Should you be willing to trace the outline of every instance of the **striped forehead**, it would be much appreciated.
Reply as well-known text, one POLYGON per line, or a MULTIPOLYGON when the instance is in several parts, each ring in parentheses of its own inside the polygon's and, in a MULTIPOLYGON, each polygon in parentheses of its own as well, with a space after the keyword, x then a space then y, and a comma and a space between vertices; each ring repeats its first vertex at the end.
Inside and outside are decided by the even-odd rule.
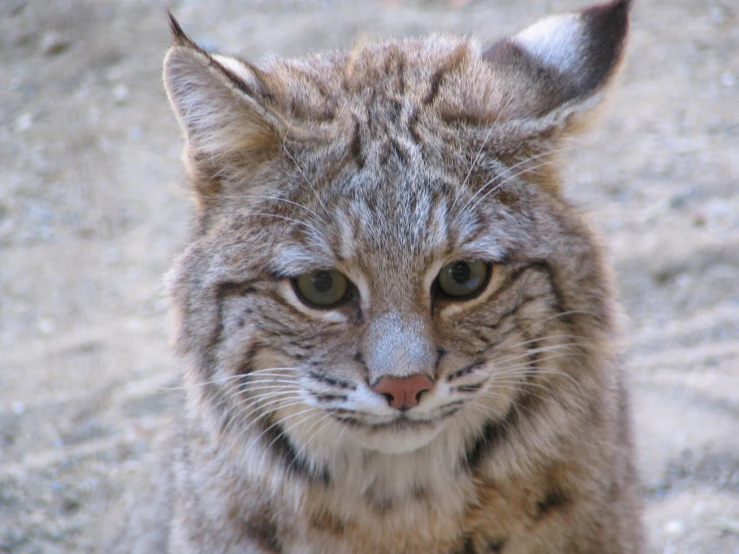
POLYGON ((455 257, 497 258, 501 254, 496 230, 490 227, 489 218, 481 210, 473 209, 460 212, 460 205, 465 205, 464 201, 456 202, 454 193, 441 194, 432 187, 398 194, 395 187, 391 194, 376 194, 370 199, 355 198, 350 202, 337 206, 334 215, 330 243, 338 260, 362 260, 374 266, 382 267, 389 263, 395 266, 413 267, 419 264, 424 265, 432 259, 455 257))
POLYGON ((394 186, 387 195, 379 191, 348 195, 328 204, 320 222, 315 221, 279 247, 273 262, 277 271, 292 274, 312 271, 320 268, 338 267, 345 269, 353 267, 364 274, 377 276, 382 273, 422 274, 432 263, 457 259, 502 259, 503 253, 498 226, 490 223, 490 218, 478 209, 460 210, 466 201, 455 202, 455 193, 440 194, 432 188, 426 188, 403 194, 394 186))
POLYGON ((336 230, 340 235, 340 256, 347 259, 356 258, 360 253, 374 252, 384 255, 391 255, 395 252, 410 255, 419 255, 447 248, 449 236, 449 210, 450 200, 433 187, 412 182, 413 176, 398 182, 379 182, 357 188, 348 202, 340 202, 336 208, 336 230))

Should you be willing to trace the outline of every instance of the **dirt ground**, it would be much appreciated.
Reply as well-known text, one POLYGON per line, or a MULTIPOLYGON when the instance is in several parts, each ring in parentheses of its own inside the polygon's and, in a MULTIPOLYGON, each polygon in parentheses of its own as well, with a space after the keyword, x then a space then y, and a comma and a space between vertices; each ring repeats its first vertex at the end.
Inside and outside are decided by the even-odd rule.
MULTIPOLYGON (((160 69, 169 36, 161 0, 0 0, 0 553, 92 552, 97 532, 95 521, 135 474, 158 431, 167 424, 169 389, 176 385, 177 368, 168 351, 166 305, 159 283, 173 256, 184 244, 190 208, 179 162, 180 136, 161 86, 160 69)), ((569 196, 591 213, 610 246, 630 319, 625 349, 630 373, 651 552, 658 553, 739 553, 739 105, 739 4, 734 0, 637 0, 628 68, 596 128, 576 143, 569 154, 569 196)), ((293 55, 309 50, 349 46, 364 36, 415 35, 434 30, 474 34, 490 41, 545 14, 582 6, 588 0, 480 0, 455 9, 445 0, 383 2, 314 0, 174 0, 169 5, 189 32, 205 46, 254 57, 270 51, 293 55)))

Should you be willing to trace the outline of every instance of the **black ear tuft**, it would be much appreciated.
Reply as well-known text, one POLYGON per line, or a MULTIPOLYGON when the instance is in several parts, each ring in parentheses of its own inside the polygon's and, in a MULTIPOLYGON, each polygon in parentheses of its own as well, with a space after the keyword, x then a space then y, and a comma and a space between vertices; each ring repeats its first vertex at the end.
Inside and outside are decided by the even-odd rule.
POLYGON ((593 6, 582 11, 582 18, 588 33, 588 40, 591 46, 586 49, 589 53, 589 65, 591 70, 581 84, 581 94, 587 94, 597 89, 615 70, 622 57, 629 25, 629 18, 630 0, 618 0, 612 3, 593 6))
POLYGON ((193 41, 188 37, 177 20, 171 12, 168 9, 166 12, 169 19, 170 30, 173 42, 173 46, 181 46, 198 50, 203 50, 193 41))
POLYGON ((589 109, 598 100, 588 101, 607 86, 622 60, 628 31, 630 0, 616 0, 606 4, 596 5, 577 12, 548 17, 537 22, 518 33, 495 44, 484 53, 484 57, 501 76, 501 80, 506 83, 507 93, 503 117, 533 119, 553 115, 555 120, 589 109))

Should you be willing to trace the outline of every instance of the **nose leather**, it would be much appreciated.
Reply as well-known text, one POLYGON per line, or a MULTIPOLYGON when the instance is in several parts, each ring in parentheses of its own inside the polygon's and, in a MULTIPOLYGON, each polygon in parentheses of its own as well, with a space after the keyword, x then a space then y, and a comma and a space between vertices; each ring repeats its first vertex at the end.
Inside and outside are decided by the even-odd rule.
POLYGON ((397 377, 385 376, 381 378, 372 386, 372 390, 387 397, 390 407, 398 409, 408 409, 417 406, 422 393, 431 389, 434 383, 429 377, 423 374, 418 373, 410 376, 401 378, 397 377))

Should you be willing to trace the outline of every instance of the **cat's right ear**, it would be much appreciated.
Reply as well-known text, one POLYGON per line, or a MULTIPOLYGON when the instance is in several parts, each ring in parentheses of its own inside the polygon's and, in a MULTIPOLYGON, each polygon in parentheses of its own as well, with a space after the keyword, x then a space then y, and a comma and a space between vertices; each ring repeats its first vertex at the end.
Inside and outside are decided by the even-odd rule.
POLYGON ((165 58, 163 79, 167 94, 187 140, 184 155, 184 162, 198 201, 207 203, 208 198, 220 194, 223 180, 255 169, 260 163, 274 156, 279 144, 276 118, 262 105, 263 87, 258 70, 241 60, 209 53, 194 43, 184 32, 173 16, 169 13, 173 44, 165 58))

